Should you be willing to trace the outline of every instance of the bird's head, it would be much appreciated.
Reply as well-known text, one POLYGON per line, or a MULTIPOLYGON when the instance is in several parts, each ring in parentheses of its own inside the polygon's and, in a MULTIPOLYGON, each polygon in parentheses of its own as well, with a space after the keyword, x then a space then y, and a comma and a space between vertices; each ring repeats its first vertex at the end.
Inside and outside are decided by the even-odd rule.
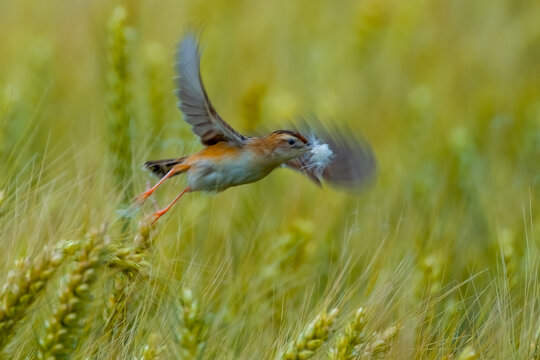
POLYGON ((306 138, 296 131, 282 130, 278 130, 273 132, 265 138, 265 144, 271 151, 273 158, 279 162, 282 163, 303 155, 311 150, 311 145, 307 138, 306 138))

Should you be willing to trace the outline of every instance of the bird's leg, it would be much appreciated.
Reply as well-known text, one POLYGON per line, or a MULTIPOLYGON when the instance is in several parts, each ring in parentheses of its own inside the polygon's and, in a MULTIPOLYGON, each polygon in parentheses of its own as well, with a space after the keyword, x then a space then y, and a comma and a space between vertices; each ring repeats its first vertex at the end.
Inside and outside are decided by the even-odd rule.
POLYGON ((142 193, 135 198, 135 202, 137 205, 141 205, 165 180, 175 174, 178 171, 174 168, 173 168, 161 179, 151 188, 142 193))
POLYGON ((153 215, 154 219, 153 220, 153 224, 172 207, 184 194, 191 191, 191 189, 190 187, 186 187, 168 206, 161 210, 156 211, 153 215))

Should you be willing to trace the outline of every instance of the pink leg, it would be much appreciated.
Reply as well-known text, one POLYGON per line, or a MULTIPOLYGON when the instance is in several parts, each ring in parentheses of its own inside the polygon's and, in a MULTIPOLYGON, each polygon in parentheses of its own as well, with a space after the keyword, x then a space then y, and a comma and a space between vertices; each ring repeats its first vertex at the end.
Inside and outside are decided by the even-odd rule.
POLYGON ((161 210, 157 211, 152 215, 154 216, 153 223, 154 223, 172 207, 184 194, 191 191, 191 189, 190 187, 186 187, 167 207, 161 210))
POLYGON ((135 198, 135 201, 137 205, 142 205, 147 198, 168 178, 174 174, 177 170, 173 168, 161 179, 151 188, 142 193, 135 198))

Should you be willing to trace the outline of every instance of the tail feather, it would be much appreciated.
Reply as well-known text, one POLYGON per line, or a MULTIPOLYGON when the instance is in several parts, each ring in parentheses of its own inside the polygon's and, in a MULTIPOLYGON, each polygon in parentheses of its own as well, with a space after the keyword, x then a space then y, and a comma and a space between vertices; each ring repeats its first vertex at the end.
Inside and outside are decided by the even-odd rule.
MULTIPOLYGON (((166 159, 146 162, 143 167, 149 170, 153 174, 159 178, 161 178, 167 174, 175 165, 180 164, 188 157, 181 157, 183 158, 170 159, 166 159)), ((175 173, 173 176, 178 174, 182 172, 175 173)))

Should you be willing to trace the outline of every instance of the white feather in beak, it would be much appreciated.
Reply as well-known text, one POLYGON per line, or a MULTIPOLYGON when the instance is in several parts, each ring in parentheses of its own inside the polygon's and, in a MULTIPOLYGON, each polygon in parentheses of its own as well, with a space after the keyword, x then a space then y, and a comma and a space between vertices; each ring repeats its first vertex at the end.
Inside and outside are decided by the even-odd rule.
POLYGON ((313 171, 316 176, 319 180, 322 180, 322 174, 324 170, 332 161, 335 156, 332 151, 326 143, 321 143, 321 141, 312 134, 308 139, 311 145, 311 149, 305 156, 304 161, 306 170, 308 169, 313 171))

